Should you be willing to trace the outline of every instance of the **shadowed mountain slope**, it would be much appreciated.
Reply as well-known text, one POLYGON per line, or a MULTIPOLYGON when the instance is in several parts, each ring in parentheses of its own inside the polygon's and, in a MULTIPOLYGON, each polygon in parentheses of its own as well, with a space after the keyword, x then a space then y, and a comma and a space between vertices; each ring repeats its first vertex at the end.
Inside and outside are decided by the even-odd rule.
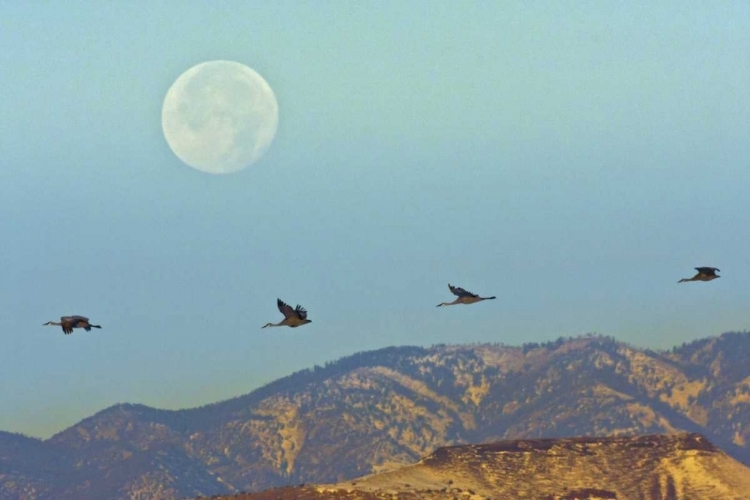
POLYGON ((500 439, 581 436, 638 435, 684 431, 702 434, 733 457, 750 465, 750 333, 732 333, 687 344, 664 353, 643 350, 602 337, 590 336, 515 347, 500 345, 474 345, 389 348, 358 354, 280 379, 247 395, 196 409, 169 411, 124 403, 105 410, 44 441, 22 438, 12 453, 6 453, 0 436, 0 499, 31 498, 173 498, 259 490, 298 483, 332 483, 413 463, 441 446, 496 441, 500 439), (38 470, 27 466, 38 459, 50 465, 38 470))

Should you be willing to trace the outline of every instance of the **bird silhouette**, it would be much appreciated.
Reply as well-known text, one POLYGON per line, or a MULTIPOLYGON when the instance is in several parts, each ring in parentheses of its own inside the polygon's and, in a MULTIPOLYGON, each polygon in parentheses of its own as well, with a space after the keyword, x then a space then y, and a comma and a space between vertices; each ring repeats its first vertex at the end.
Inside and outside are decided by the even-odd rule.
POLYGON ((482 301, 496 299, 496 296, 486 297, 481 297, 477 295, 462 288, 453 286, 448 284, 449 289, 452 293, 458 297, 457 299, 452 302, 444 302, 437 305, 436 307, 453 305, 458 304, 471 304, 482 301))
POLYGON ((72 334, 74 328, 82 328, 87 331, 91 331, 91 328, 101 329, 101 325, 94 325, 90 323, 88 318, 81 316, 73 315, 75 316, 67 316, 61 317, 61 322, 48 322, 42 325, 45 326, 49 325, 54 326, 61 326, 64 334, 72 334))
POLYGON ((721 277, 715 274, 718 270, 720 272, 719 268, 709 267, 697 267, 695 268, 698 272, 694 277, 690 278, 684 278, 677 282, 679 283, 693 281, 710 281, 717 278, 721 277))
POLYGON ((277 299, 277 304, 279 311, 286 317, 282 321, 276 324, 268 323, 261 328, 280 326, 288 326, 294 328, 311 322, 311 320, 307 319, 307 311, 301 305, 297 305, 294 309, 280 299, 277 299))

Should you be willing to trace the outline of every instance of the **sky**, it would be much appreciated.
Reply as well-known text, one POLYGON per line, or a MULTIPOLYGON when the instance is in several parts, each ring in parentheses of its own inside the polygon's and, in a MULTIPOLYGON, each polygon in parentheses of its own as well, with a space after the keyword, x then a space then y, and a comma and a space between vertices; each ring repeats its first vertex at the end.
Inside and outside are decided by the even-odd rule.
POLYGON ((742 1, 684 2, 427 2, 330 2, 1 2, 0 9, 0 226, 2 233, 0 305, 0 429, 45 438, 111 405, 128 402, 168 409, 195 407, 244 394, 284 375, 358 352, 387 346, 500 342, 517 345, 594 332, 641 347, 662 349, 725 332, 750 330, 750 195, 750 3, 742 1), (169 148, 161 128, 162 100, 177 77, 195 64, 215 60, 237 61, 264 76, 278 98, 279 131, 263 159, 234 175, 210 175, 185 166, 169 148), (276 298, 306 307, 312 323, 296 329, 259 327, 281 320, 276 298), (85 315, 103 329, 64 335, 59 327, 41 326, 69 314, 85 315), (435 304, 452 299, 447 282, 498 300, 436 309, 435 304), (676 284, 699 266, 718 266, 722 278, 708 283, 676 284))

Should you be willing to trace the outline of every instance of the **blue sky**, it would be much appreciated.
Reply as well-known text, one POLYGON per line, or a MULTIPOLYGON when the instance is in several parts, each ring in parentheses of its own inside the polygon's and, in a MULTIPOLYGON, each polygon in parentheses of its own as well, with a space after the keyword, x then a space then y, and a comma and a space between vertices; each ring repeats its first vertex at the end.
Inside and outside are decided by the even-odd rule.
POLYGON ((750 4, 741 2, 579 2, 342 2, 108 2, 5 2, 0 5, 0 227, 3 235, 0 327, 5 338, 0 353, 0 429, 46 437, 109 405, 126 401, 164 408, 192 407, 239 395, 291 372, 356 352, 390 345, 479 342, 523 343, 597 331, 643 347, 664 348, 705 336, 749 328, 750 156, 750 4), (218 59, 237 61, 259 71, 274 89, 279 105, 279 131, 266 156, 243 172, 225 176, 205 175, 182 164, 163 139, 160 116, 163 98, 176 77, 195 64, 218 59), (306 306, 313 323, 298 329, 259 329, 265 322, 280 320, 275 298, 306 306), (66 335, 41 323, 70 314, 87 315, 104 329, 66 335), (448 282, 499 300, 475 305, 436 309, 436 303, 451 300, 448 282), (709 283, 675 283, 703 264, 719 267, 724 277, 709 283))

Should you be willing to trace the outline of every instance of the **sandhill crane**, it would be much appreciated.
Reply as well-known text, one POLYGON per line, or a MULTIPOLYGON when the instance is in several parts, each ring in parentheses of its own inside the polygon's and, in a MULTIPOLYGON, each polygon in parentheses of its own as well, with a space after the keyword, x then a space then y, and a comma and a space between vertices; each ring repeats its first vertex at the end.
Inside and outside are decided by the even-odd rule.
POLYGON ((452 305, 457 304, 471 304, 485 300, 489 300, 496 299, 496 296, 486 297, 480 297, 476 294, 469 292, 463 288, 451 286, 453 285, 448 284, 449 289, 452 293, 458 297, 457 299, 452 302, 444 302, 437 305, 436 307, 452 305))
POLYGON ((280 312, 284 315, 285 319, 276 324, 268 323, 261 328, 280 326, 288 326, 294 328, 311 322, 311 320, 307 319, 307 311, 301 305, 297 305, 294 309, 280 299, 277 298, 277 305, 280 312))
POLYGON ((719 268, 710 267, 698 267, 694 268, 699 272, 693 277, 688 279, 686 278, 681 279, 678 283, 684 282, 695 281, 710 281, 717 278, 721 277, 715 274, 718 270, 720 272, 719 268))
POLYGON ((94 325, 90 323, 88 318, 81 316, 73 315, 75 316, 67 316, 61 317, 61 322, 46 322, 43 326, 51 325, 54 326, 61 326, 64 334, 71 334, 74 328, 82 328, 87 331, 91 331, 91 328, 96 328, 101 329, 101 325, 94 325))

